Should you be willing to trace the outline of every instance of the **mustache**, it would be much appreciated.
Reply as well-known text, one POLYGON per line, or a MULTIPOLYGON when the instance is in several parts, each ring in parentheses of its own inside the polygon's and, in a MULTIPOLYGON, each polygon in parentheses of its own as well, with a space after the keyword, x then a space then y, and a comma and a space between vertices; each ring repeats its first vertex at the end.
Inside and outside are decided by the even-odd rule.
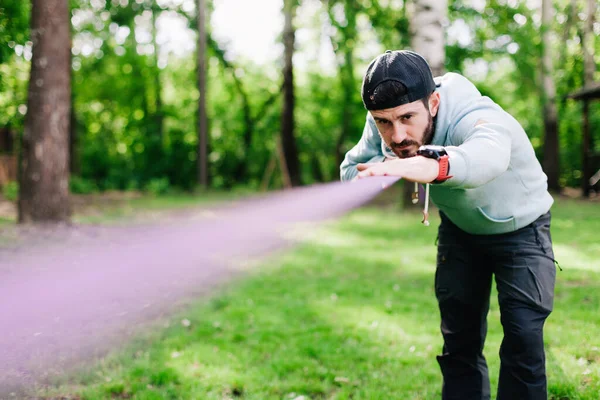
POLYGON ((395 148, 399 148, 416 145, 417 146, 419 146, 419 143, 415 141, 406 139, 399 143, 393 142, 392 142, 390 147, 393 149, 395 148))

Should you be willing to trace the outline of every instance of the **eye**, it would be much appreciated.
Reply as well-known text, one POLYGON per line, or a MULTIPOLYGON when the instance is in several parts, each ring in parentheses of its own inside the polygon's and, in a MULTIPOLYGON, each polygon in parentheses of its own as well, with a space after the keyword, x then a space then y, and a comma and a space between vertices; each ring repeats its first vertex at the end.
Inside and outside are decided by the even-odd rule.
POLYGON ((378 123, 382 125, 389 125, 391 122, 387 120, 377 120, 377 124, 378 123))
POLYGON ((407 115, 406 115, 401 118, 404 120, 409 120, 414 116, 411 114, 407 115))

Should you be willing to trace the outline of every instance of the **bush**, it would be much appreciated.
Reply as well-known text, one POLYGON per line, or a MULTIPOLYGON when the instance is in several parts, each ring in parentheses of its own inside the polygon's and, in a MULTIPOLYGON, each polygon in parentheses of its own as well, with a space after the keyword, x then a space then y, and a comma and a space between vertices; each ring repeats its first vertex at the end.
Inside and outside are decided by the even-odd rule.
POLYGON ((83 178, 76 176, 71 176, 70 181, 70 189, 71 193, 76 194, 88 194, 100 191, 97 184, 93 181, 83 178))
POLYGON ((12 201, 17 201, 19 189, 18 184, 15 180, 14 182, 9 182, 2 186, 2 194, 7 200, 12 201))
POLYGON ((154 195, 158 195, 165 194, 169 191, 170 186, 170 182, 168 178, 164 177, 160 178, 156 178, 152 179, 145 185, 144 190, 154 195))

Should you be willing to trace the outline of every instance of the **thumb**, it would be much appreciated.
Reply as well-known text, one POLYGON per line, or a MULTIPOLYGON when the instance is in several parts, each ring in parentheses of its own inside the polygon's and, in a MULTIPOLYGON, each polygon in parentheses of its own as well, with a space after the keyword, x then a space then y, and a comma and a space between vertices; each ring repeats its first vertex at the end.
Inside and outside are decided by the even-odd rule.
POLYGON ((359 171, 363 171, 367 169, 376 164, 377 163, 360 163, 362 164, 357 164, 357 170, 359 171))

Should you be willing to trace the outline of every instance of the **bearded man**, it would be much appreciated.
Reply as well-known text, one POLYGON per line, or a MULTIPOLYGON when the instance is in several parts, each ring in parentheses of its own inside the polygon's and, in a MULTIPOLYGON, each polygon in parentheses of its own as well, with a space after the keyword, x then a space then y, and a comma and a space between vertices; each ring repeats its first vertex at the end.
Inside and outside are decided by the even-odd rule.
POLYGON ((543 336, 544 322, 552 311, 556 270, 550 234, 550 210, 553 200, 547 189, 547 181, 526 133, 516 120, 488 97, 483 96, 469 80, 453 72, 434 79, 427 63, 420 55, 409 51, 387 51, 375 59, 369 66, 362 85, 362 100, 368 112, 362 138, 346 155, 341 167, 341 180, 349 180, 383 175, 398 176, 410 182, 430 184, 431 198, 440 211, 435 289, 441 317, 441 330, 444 342, 442 353, 437 358, 443 376, 442 399, 490 399, 490 384, 484 352, 492 277, 496 283, 504 335, 500 350, 501 364, 497 400, 547 400, 547 385, 543 336))

